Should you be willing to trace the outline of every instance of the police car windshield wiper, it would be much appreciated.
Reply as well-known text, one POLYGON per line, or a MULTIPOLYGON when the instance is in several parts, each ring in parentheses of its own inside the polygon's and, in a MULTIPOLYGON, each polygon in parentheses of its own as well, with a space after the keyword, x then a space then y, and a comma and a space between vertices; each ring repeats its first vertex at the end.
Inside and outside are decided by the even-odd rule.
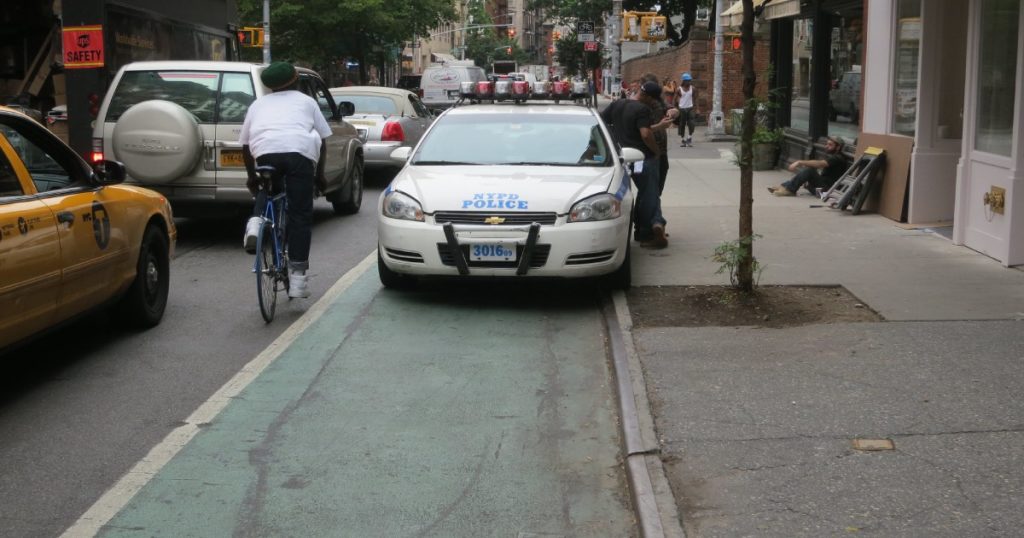
POLYGON ((412 163, 418 165, 480 165, 483 163, 471 162, 454 161, 442 160, 419 160, 412 163))

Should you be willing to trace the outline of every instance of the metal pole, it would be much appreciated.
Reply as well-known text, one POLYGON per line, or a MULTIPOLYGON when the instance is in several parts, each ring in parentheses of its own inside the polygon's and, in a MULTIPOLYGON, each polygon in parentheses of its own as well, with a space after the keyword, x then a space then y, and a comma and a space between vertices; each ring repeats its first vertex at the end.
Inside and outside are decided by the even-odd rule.
POLYGON ((271 38, 270 27, 270 7, 269 0, 264 0, 263 5, 263 35, 264 33, 263 42, 263 64, 271 64, 271 55, 270 42, 271 38))
POLYGON ((612 88, 614 81, 619 78, 621 66, 621 38, 622 34, 620 25, 622 24, 622 0, 613 0, 613 9, 611 22, 612 38, 614 45, 612 52, 612 60, 611 75, 613 83, 608 86, 612 88))
POLYGON ((723 57, 723 37, 721 17, 723 0, 716 0, 715 5, 715 41, 714 64, 713 109, 709 116, 706 135, 724 135, 724 117, 722 109, 723 57))

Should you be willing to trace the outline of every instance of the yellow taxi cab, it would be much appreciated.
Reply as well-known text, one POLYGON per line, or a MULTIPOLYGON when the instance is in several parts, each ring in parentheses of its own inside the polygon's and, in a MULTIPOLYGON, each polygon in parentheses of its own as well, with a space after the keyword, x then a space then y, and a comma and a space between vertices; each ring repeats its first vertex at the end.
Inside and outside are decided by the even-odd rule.
POLYGON ((169 203, 162 195, 148 189, 118 184, 125 178, 124 166, 112 160, 90 165, 42 125, 20 112, 0 105, 0 353, 97 308, 115 306, 126 322, 142 329, 160 323, 168 299, 169 263, 175 246, 176 232, 169 203))

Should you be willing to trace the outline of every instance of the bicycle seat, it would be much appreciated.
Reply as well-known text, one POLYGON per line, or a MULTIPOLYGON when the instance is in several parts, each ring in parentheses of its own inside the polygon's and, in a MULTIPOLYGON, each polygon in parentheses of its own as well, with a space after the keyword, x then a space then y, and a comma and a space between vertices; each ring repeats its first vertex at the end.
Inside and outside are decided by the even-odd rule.
POLYGON ((256 173, 260 176, 266 178, 272 178, 276 172, 276 168, 274 166, 266 165, 256 166, 256 173))

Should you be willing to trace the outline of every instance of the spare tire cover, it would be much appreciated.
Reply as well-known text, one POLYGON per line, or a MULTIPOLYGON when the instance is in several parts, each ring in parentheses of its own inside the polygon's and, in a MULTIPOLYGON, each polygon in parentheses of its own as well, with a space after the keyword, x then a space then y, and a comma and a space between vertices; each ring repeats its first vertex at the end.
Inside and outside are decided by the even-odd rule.
POLYGON ((165 100, 151 100, 138 103, 124 112, 116 122, 113 133, 113 143, 114 157, 123 163, 129 175, 142 183, 166 183, 179 178, 194 168, 201 154, 203 138, 197 121, 191 113, 179 105, 165 100))

